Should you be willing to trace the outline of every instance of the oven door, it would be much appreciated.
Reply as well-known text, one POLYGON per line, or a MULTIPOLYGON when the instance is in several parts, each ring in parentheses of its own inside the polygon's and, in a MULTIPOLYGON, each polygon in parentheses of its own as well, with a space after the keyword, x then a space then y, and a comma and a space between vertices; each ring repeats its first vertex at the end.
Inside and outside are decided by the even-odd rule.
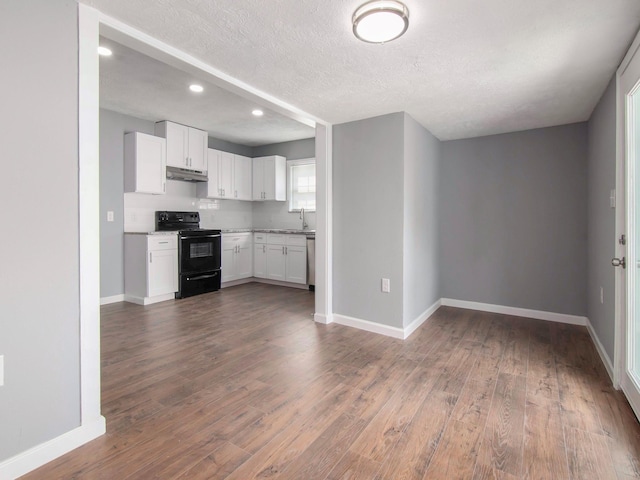
POLYGON ((194 235, 181 233, 179 236, 179 244, 180 274, 184 274, 204 272, 208 272, 220 269, 221 263, 221 234, 194 235))

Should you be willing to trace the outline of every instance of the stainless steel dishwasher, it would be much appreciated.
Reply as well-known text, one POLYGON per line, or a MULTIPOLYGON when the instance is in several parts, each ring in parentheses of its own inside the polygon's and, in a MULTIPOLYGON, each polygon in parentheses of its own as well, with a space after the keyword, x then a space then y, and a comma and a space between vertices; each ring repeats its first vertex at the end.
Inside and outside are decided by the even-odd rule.
POLYGON ((310 291, 315 291, 315 237, 307 237, 307 282, 310 291))

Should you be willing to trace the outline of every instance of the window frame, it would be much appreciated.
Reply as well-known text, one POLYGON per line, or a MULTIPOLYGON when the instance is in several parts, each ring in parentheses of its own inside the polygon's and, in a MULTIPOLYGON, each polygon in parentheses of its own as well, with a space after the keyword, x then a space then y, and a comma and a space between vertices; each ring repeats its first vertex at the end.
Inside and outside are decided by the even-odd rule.
MULTIPOLYGON (((299 159, 293 160, 287 160, 286 164, 287 168, 287 208, 289 213, 298 213, 302 210, 300 208, 292 209, 293 195, 292 175, 291 174, 292 167, 303 165, 308 165, 313 164, 315 170, 316 162, 316 157, 310 157, 308 158, 299 159)), ((315 212, 316 208, 312 209, 305 209, 305 212, 315 212)))

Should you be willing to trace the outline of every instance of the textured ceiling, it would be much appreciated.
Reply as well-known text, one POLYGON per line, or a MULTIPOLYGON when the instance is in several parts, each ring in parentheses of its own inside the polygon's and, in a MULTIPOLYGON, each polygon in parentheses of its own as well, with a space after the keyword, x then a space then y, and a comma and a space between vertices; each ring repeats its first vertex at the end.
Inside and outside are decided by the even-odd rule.
POLYGON ((104 108, 151 121, 169 120, 206 130, 213 137, 248 146, 256 146, 314 137, 315 133, 313 128, 266 109, 254 103, 206 82, 189 74, 108 39, 100 38, 100 45, 109 47, 114 53, 109 57, 100 57, 100 106, 104 108), (205 89, 202 93, 189 92, 188 86, 193 83, 203 85, 205 89), (258 106, 266 113, 257 119, 250 112, 258 106))
POLYGON ((80 0, 101 11, 182 50, 224 72, 333 124, 404 110, 440 139, 464 138, 582 121, 587 120, 640 25, 640 0, 405 0, 410 12, 410 30, 400 39, 385 45, 366 44, 355 39, 351 31, 350 17, 362 0, 155 0, 80 0))

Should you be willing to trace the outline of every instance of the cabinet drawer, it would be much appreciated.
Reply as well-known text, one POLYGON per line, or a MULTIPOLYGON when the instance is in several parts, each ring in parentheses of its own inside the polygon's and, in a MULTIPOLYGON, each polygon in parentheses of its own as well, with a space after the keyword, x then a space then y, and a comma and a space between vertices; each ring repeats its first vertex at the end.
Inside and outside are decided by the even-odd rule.
POLYGON ((251 232, 246 233, 228 234, 223 234, 222 237, 223 248, 231 248, 236 245, 243 245, 251 243, 251 232))
POLYGON ((148 251, 169 250, 177 250, 177 235, 150 235, 147 237, 148 241, 148 251))
POLYGON ((291 246, 306 246, 306 236, 304 235, 287 235, 286 241, 286 245, 291 246))
POLYGON ((271 245, 285 245, 286 243, 286 235, 282 234, 273 234, 269 233, 271 234, 267 234, 267 243, 271 245))
POLYGON ((254 233, 254 243, 259 244, 263 244, 267 243, 267 234, 265 233, 254 233))

